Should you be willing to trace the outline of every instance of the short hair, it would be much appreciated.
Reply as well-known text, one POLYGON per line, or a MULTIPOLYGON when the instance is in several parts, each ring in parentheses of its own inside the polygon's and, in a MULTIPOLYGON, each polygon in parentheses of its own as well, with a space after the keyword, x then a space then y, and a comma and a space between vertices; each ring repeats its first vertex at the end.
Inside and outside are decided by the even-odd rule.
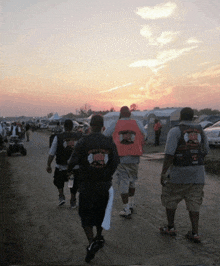
POLYGON ((71 131, 73 128, 73 124, 72 120, 68 119, 66 119, 64 123, 64 127, 66 131, 67 130, 71 131))
POLYGON ((188 107, 183 108, 180 112, 180 119, 181 121, 184 120, 192 121, 194 116, 194 112, 192 108, 188 107))
POLYGON ((123 106, 122 108, 121 106, 120 113, 120 117, 118 118, 129 118, 131 115, 131 113, 128 107, 127 106, 123 106))
POLYGON ((91 127, 93 132, 100 132, 104 124, 103 117, 100 115, 93 115, 91 119, 90 124, 91 127))

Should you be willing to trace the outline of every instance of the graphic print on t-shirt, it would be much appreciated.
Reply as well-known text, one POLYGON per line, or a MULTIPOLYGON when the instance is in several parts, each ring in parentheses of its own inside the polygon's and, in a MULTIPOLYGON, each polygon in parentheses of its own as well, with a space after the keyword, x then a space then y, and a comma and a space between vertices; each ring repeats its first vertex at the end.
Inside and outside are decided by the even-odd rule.
POLYGON ((88 152, 88 156, 87 158, 90 165, 91 166, 97 168, 102 168, 106 166, 109 160, 109 151, 104 149, 93 149, 88 152))
POLYGON ((133 144, 135 140, 135 135, 137 134, 133 131, 128 130, 124 131, 120 131, 119 134, 120 142, 121 144, 130 145, 128 144, 133 144))

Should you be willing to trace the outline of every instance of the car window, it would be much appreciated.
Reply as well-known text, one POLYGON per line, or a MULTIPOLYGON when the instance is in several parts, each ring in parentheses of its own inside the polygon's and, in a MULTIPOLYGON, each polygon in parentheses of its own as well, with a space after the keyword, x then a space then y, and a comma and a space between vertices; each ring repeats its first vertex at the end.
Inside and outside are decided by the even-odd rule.
POLYGON ((216 123, 211 127, 220 127, 220 121, 216 123))

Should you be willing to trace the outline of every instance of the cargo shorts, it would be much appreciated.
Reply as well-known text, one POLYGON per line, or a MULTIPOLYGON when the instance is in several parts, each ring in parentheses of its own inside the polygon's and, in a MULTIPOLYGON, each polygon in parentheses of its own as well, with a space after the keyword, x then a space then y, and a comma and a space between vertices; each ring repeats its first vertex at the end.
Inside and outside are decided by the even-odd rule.
POLYGON ((125 194, 129 192, 129 188, 135 188, 135 182, 137 181, 138 177, 138 164, 132 163, 125 164, 121 163, 122 164, 119 164, 116 171, 117 182, 121 194, 125 194))
POLYGON ((169 209, 177 209, 177 207, 180 202, 180 201, 185 200, 186 206, 187 211, 199 212, 200 208, 201 205, 203 200, 204 194, 203 187, 204 189, 204 184, 181 184, 167 183, 165 187, 164 185, 162 188, 161 201, 163 206, 169 209))

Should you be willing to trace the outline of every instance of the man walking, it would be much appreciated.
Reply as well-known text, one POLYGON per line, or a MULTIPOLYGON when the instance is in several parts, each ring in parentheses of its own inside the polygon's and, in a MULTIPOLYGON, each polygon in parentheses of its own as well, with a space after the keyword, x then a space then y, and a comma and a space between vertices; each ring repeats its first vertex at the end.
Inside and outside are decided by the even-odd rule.
POLYGON ((123 210, 118 214, 126 218, 131 218, 131 214, 133 210, 134 206, 135 184, 138 177, 138 168, 140 160, 140 156, 143 154, 143 150, 144 140, 146 137, 146 132, 142 124, 135 120, 131 119, 131 112, 127 106, 123 106, 120 110, 120 116, 118 121, 112 123, 109 128, 106 129, 103 134, 106 136, 113 136, 113 139, 117 147, 118 153, 120 157, 120 163, 118 166, 116 174, 117 174, 119 188, 123 205, 123 210))
POLYGON ((181 109, 180 116, 180 121, 179 125, 171 129, 168 134, 165 149, 165 157, 162 169, 161 177, 162 191, 161 199, 162 201, 162 205, 166 208, 167 222, 168 222, 167 226, 161 227, 160 230, 162 234, 176 235, 176 231, 174 221, 176 210, 179 202, 184 199, 188 210, 192 228, 193 229, 187 233, 186 237, 191 240, 198 243, 201 241, 198 233, 199 217, 199 211, 203 198, 203 190, 205 178, 204 161, 204 157, 207 155, 209 148, 208 142, 205 134, 200 125, 195 124, 192 120, 193 120, 194 113, 192 109, 188 107, 181 109))
POLYGON ((160 144, 159 139, 160 141, 161 130, 162 126, 159 120, 157 119, 155 119, 154 127, 155 137, 155 146, 159 146, 160 144))
POLYGON ((25 141, 29 142, 30 138, 30 125, 27 123, 25 127, 26 135, 27 140, 25 141))
POLYGON ((107 205, 109 198, 109 190, 112 185, 112 177, 117 167, 119 160, 117 150, 112 138, 106 137, 101 133, 103 126, 103 118, 99 115, 94 115, 91 120, 90 124, 91 128, 91 133, 81 138, 77 144, 69 162, 68 172, 70 173, 75 165, 79 164, 80 168, 79 199, 79 214, 81 218, 82 226, 89 242, 89 246, 87 248, 87 254, 85 260, 88 264, 94 257, 96 252, 103 246, 105 241, 102 235, 102 223, 104 218, 107 205), (93 233, 93 228, 95 225, 97 233, 95 239, 93 233))
MULTIPOLYGON (((68 180, 67 171, 68 165, 68 161, 73 151, 77 141, 81 138, 82 134, 78 132, 72 132, 73 124, 72 120, 66 119, 64 125, 64 132, 56 135, 53 141, 50 149, 47 163, 47 167, 46 169, 48 173, 52 173, 51 163, 56 155, 56 166, 54 174, 54 184, 57 188, 59 193, 59 206, 65 204, 65 196, 63 191, 65 182, 69 181, 68 180)), ((71 208, 76 208, 76 195, 78 188, 78 174, 79 176, 78 169, 79 167, 76 165, 73 172, 74 176, 74 184, 72 188, 70 188, 71 196, 70 202, 71 208)))

